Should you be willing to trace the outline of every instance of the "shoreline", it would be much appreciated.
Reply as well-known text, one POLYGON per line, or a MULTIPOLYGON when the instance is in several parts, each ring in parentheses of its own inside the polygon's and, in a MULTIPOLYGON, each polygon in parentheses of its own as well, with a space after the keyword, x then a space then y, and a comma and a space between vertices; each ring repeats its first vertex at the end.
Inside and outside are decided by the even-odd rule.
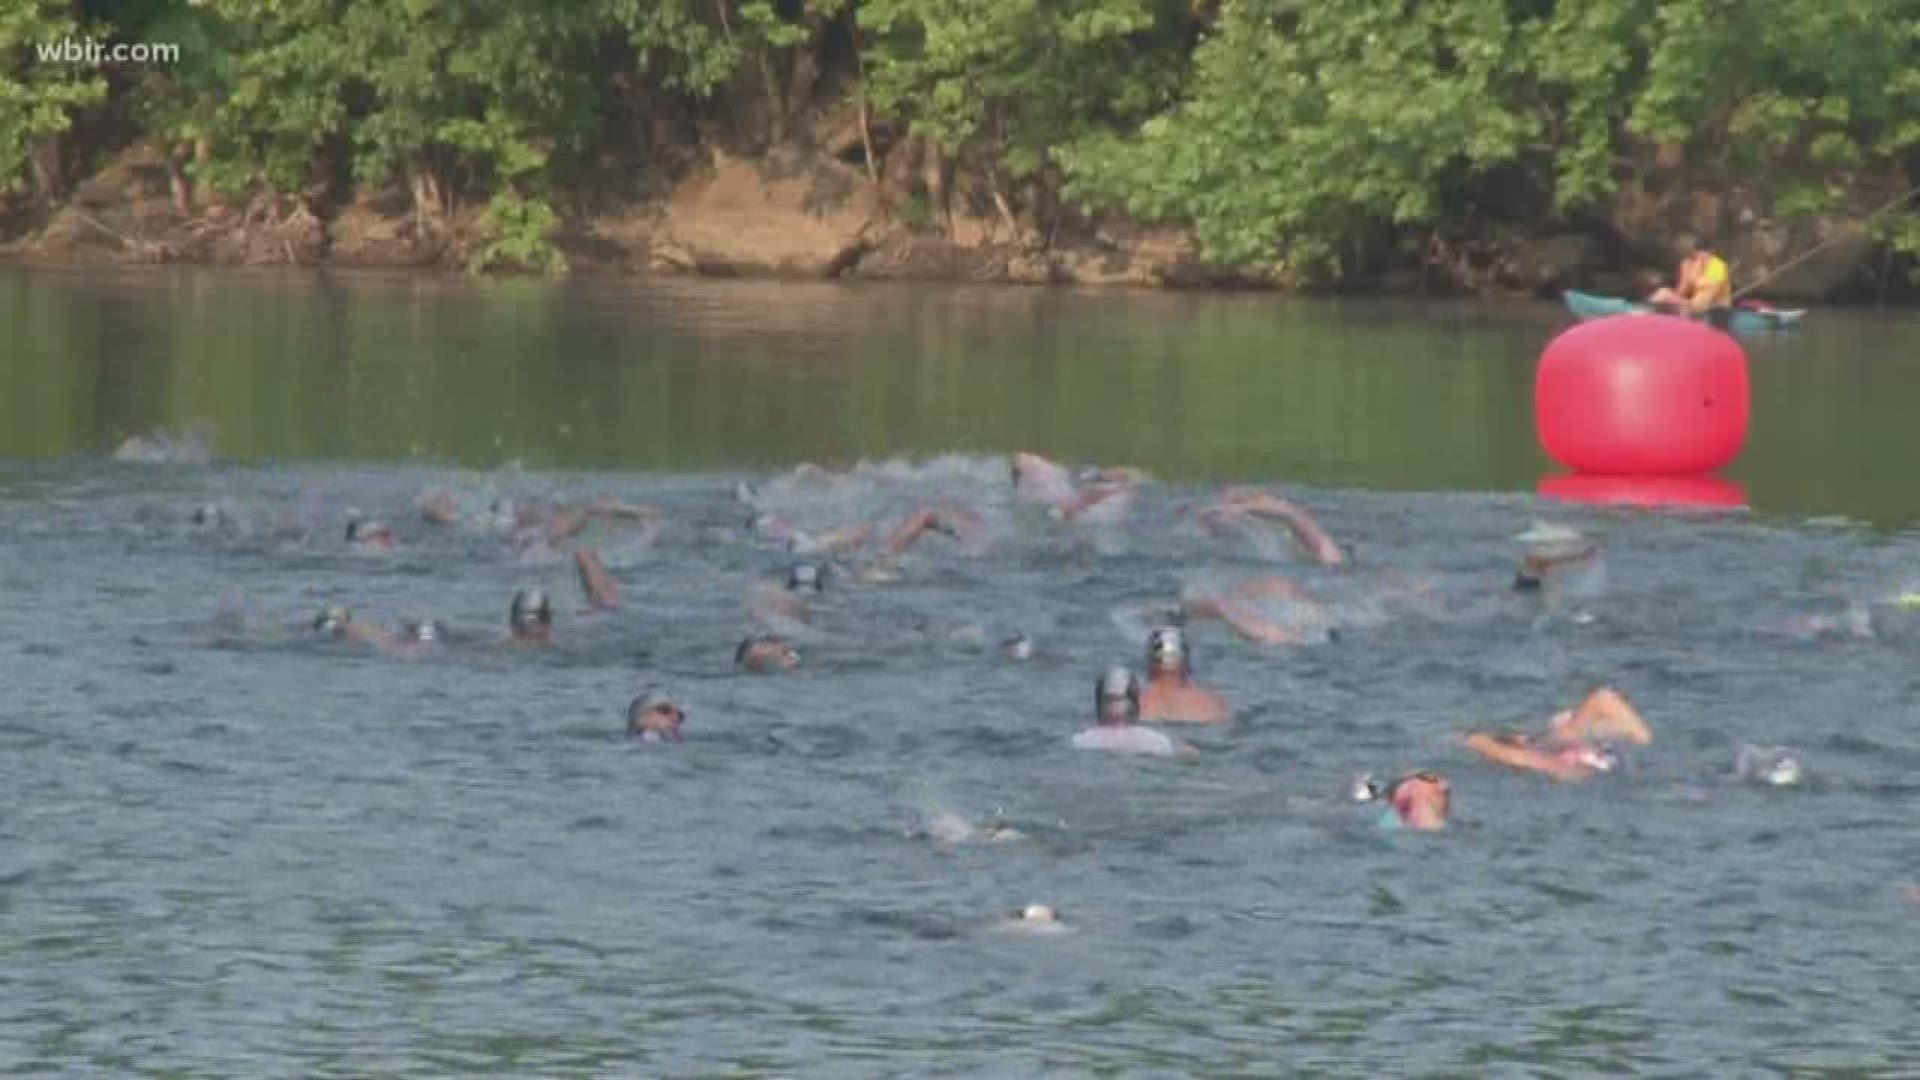
MULTIPOLYGON (((886 191, 857 170, 826 155, 786 147, 750 157, 717 152, 668 191, 563 218, 548 238, 563 261, 539 268, 493 258, 497 239, 481 207, 465 206, 441 218, 422 219, 399 191, 361 192, 345 204, 322 206, 258 196, 245 203, 203 198, 180 204, 161 160, 150 149, 136 146, 76 188, 69 200, 30 221, 16 214, 0 251, 0 264, 36 268, 180 266, 394 272, 420 276, 840 281, 891 280, 941 284, 1231 293, 1556 301, 1564 288, 1624 297, 1649 293, 1660 271, 1639 261, 1618 238, 1549 221, 1487 230, 1450 263, 1385 259, 1370 272, 1339 281, 1298 279, 1276 268, 1232 268, 1208 263, 1189 230, 1102 220, 1043 236, 1016 222, 960 214, 937 223, 906 220, 886 191)), ((1863 280, 1859 251, 1823 267, 1817 259, 1799 272, 1806 280, 1777 282, 1761 294, 1780 301, 1911 306, 1920 293, 1863 280)))

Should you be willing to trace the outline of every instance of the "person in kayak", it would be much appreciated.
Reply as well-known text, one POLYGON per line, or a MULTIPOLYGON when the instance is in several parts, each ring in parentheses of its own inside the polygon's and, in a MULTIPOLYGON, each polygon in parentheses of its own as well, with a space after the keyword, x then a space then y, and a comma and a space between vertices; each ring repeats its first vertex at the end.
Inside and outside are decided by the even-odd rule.
POLYGON ((1682 235, 1676 244, 1682 256, 1673 286, 1659 288, 1648 300, 1657 307, 1703 313, 1732 307, 1732 295, 1728 264, 1717 255, 1700 246, 1691 235, 1682 235))

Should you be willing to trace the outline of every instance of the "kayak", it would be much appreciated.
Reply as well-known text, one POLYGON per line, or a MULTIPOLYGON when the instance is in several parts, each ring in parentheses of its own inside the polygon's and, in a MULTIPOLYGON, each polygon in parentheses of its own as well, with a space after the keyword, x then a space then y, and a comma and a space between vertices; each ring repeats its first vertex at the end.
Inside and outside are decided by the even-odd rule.
MULTIPOLYGON (((1648 304, 1612 297, 1568 290, 1563 293, 1564 302, 1571 313, 1583 321, 1616 315, 1655 313, 1657 309, 1648 304)), ((1731 313, 1728 329, 1737 333, 1783 330, 1796 327, 1806 313, 1803 309, 1783 310, 1776 309, 1760 310, 1736 307, 1731 313)), ((1710 322, 1705 314, 1688 313, 1688 317, 1710 322)))

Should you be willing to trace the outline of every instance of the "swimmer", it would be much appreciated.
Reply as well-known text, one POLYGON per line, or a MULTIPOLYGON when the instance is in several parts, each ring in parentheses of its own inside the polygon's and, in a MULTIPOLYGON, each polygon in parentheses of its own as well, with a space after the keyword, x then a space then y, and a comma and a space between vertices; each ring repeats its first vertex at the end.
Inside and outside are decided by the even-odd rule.
POLYGON ((735 660, 737 665, 753 672, 784 671, 794 669, 801 661, 800 653, 789 643, 776 635, 763 634, 750 637, 740 643, 736 651, 735 660))
POLYGON ((1652 741, 1651 729, 1625 696, 1608 686, 1591 692, 1576 708, 1555 714, 1548 723, 1548 737, 1537 740, 1526 735, 1472 732, 1462 737, 1466 746, 1487 759, 1521 770, 1538 772, 1560 781, 1578 781, 1618 768, 1621 759, 1605 745, 1619 741, 1644 746, 1652 741))
POLYGON ((553 637, 553 614, 551 602, 544 592, 537 590, 519 590, 514 596, 509 611, 509 629, 511 643, 518 645, 540 647, 551 645, 553 637))
POLYGON ((341 605, 329 605, 318 614, 310 625, 314 635, 337 641, 394 651, 400 646, 394 634, 385 628, 356 621, 349 609, 341 605))
POLYGON ((345 542, 362 550, 392 551, 396 545, 395 537, 390 528, 379 522, 366 518, 356 512, 350 516, 345 533, 345 542))
POLYGON ((1590 693, 1575 709, 1558 713, 1549 722, 1550 732, 1555 739, 1564 742, 1626 742, 1642 746, 1649 745, 1652 740, 1651 730, 1638 712, 1624 696, 1610 687, 1602 687, 1590 693))
POLYGON ((589 549, 583 549, 576 552, 575 557, 576 570, 582 590, 586 597, 589 610, 606 612, 620 609, 622 601, 620 586, 607 570, 597 552, 589 549))
POLYGON ((1231 708, 1222 696, 1197 685, 1191 680, 1191 656, 1183 631, 1173 627, 1161 627, 1149 635, 1147 663, 1148 680, 1140 701, 1140 714, 1143 719, 1167 722, 1222 723, 1230 718, 1231 708))
POLYGON ((1524 546, 1522 562, 1513 582, 1514 591, 1537 592, 1544 588, 1550 577, 1597 565, 1601 549, 1600 545, 1572 529, 1536 521, 1529 529, 1513 538, 1524 546))
POLYGON ((1295 583, 1283 577, 1269 576, 1242 583, 1219 597, 1191 589, 1182 599, 1181 611, 1188 619, 1218 619, 1244 640, 1263 645, 1300 645, 1319 640, 1336 640, 1339 634, 1331 625, 1331 616, 1324 604, 1310 598, 1295 583), (1285 622, 1266 616, 1260 605, 1285 602, 1294 617, 1285 622))
POLYGON ((432 525, 451 528, 460 525, 461 518, 458 500, 453 493, 444 489, 436 488, 421 492, 416 498, 415 505, 424 521, 432 525))
POLYGON ((681 728, 686 716, 684 709, 662 691, 649 689, 634 699, 628 709, 627 736, 646 742, 682 742, 681 728))
POLYGON ((557 503, 547 507, 538 503, 496 503, 494 516, 510 521, 512 530, 521 534, 524 542, 539 540, 555 543, 576 537, 593 522, 617 522, 631 524, 653 524, 664 518, 664 512, 656 507, 631 505, 610 496, 601 496, 584 503, 557 503))
POLYGON ((925 838, 947 847, 979 842, 996 843, 1013 842, 1026 839, 1024 834, 1010 827, 993 825, 978 828, 954 812, 943 812, 933 816, 922 825, 909 829, 907 835, 911 838, 925 838))
POLYGON ((812 615, 811 599, 825 592, 825 577, 820 568, 810 563, 799 563, 790 567, 783 587, 776 588, 767 582, 756 583, 748 589, 747 606, 749 613, 756 621, 780 628, 790 628, 793 623, 804 624, 810 622, 812 615))
POLYGON ((402 623, 400 638, 406 644, 416 646, 433 646, 444 639, 444 628, 435 620, 429 619, 407 620, 402 623))
POLYGON ((1257 489, 1233 488, 1223 493, 1215 504, 1199 512, 1199 519, 1212 528, 1249 519, 1273 519, 1286 524, 1298 545, 1320 565, 1335 568, 1346 563, 1346 554, 1309 512, 1287 500, 1257 489))
POLYGON ((1042 904, 1030 904, 1012 912, 1007 919, 995 924, 993 930, 1008 933, 1052 935, 1064 932, 1068 928, 1060 919, 1057 911, 1053 906, 1042 904))
POLYGON ((1619 758, 1608 750, 1584 742, 1571 744, 1539 743, 1526 735, 1471 732, 1462 738, 1466 746, 1483 757, 1515 769, 1540 773, 1560 782, 1582 781, 1598 773, 1610 772, 1619 765, 1619 758))
POLYGON ((936 533, 966 545, 975 545, 986 534, 986 525, 979 515, 958 506, 943 505, 936 507, 917 510, 892 531, 881 546, 881 555, 888 559, 903 554, 928 533, 936 533))
POLYGON ((1096 683, 1096 725, 1075 734, 1071 744, 1077 748, 1163 756, 1182 755, 1196 753, 1192 748, 1150 728, 1139 725, 1141 692, 1137 678, 1127 668, 1114 666, 1096 683))
POLYGON ((1031 638, 1024 633, 1018 633, 1002 642, 1000 648, 1003 656, 1007 659, 1014 662, 1024 662, 1031 659, 1034 653, 1034 644, 1031 638))
POLYGON ((1740 780, 1774 786, 1796 786, 1803 780, 1803 769, 1798 755, 1784 746, 1764 747, 1743 744, 1736 755, 1735 774, 1740 780))
POLYGON ((1450 812, 1451 783, 1443 776, 1430 770, 1407 774, 1384 788, 1375 782, 1370 775, 1362 774, 1352 785, 1349 796, 1352 801, 1363 803, 1382 801, 1388 803, 1393 817, 1385 820, 1390 826, 1407 828, 1419 831, 1439 831, 1443 829, 1450 812))
POLYGON ((1051 516, 1059 520, 1076 520, 1103 506, 1103 515, 1123 514, 1136 486, 1131 477, 1141 474, 1131 470, 1109 474, 1103 473, 1092 483, 1079 487, 1069 471, 1062 466, 1039 455, 1023 451, 1012 454, 1011 469, 1016 496, 1022 500, 1047 505, 1051 516))

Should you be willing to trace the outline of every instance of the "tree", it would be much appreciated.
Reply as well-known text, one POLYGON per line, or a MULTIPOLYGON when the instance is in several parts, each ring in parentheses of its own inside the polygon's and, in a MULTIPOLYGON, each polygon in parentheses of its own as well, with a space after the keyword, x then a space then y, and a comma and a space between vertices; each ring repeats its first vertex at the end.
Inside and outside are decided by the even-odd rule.
POLYGON ((71 128, 74 112, 102 101, 107 91, 105 80, 91 66, 43 55, 43 51, 83 36, 84 28, 66 0, 11 0, 0 7, 0 195, 13 187, 24 172, 28 174, 35 198, 43 203, 58 198, 65 188, 60 138, 71 128))

